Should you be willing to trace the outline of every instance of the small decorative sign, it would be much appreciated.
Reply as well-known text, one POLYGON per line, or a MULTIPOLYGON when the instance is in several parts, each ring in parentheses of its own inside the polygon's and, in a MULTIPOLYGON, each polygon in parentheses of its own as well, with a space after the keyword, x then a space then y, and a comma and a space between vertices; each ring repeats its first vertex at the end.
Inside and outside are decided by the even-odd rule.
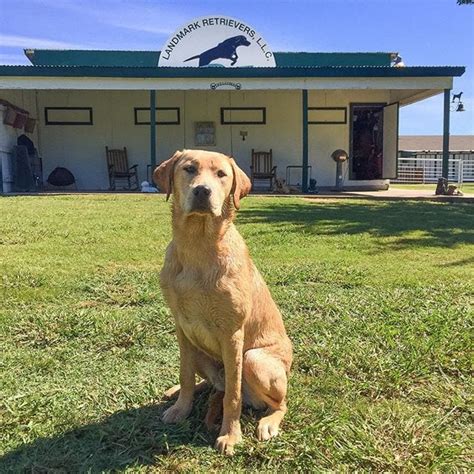
POLYGON ((216 146, 215 129, 215 122, 195 122, 195 145, 200 146, 216 146))
POLYGON ((211 82, 210 87, 212 90, 216 90, 218 88, 233 88, 236 90, 240 90, 242 86, 241 83, 235 82, 218 82, 216 83, 212 83, 211 82))
POLYGON ((275 67, 276 63, 272 52, 267 43, 255 29, 240 20, 223 16, 206 16, 193 20, 175 31, 163 46, 160 55, 158 66, 165 67, 275 67))

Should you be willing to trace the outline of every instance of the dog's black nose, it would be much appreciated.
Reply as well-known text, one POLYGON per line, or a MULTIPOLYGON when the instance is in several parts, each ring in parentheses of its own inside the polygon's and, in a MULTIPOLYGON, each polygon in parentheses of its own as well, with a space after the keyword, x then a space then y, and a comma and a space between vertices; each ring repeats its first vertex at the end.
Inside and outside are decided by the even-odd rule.
POLYGON ((196 197, 200 198, 204 198, 209 196, 211 194, 211 190, 208 186, 204 185, 198 185, 193 189, 193 193, 196 197))

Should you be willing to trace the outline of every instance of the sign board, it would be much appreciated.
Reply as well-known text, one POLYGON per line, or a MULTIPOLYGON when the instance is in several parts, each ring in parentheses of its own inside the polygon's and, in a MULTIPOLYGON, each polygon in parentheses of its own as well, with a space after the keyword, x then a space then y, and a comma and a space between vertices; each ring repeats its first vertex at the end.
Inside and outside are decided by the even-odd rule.
POLYGON ((255 29, 240 20, 223 16, 206 16, 193 20, 175 31, 162 47, 158 66, 163 67, 276 67, 274 56, 267 43, 255 29))

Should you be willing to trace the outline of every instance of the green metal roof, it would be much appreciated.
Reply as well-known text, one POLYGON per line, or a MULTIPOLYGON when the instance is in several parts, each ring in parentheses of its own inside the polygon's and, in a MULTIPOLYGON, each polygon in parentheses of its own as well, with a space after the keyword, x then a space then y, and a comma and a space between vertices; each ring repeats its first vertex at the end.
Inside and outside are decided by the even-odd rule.
MULTIPOLYGON (((123 51, 101 50, 57 50, 29 49, 24 52, 34 66, 96 66, 119 67, 156 67, 160 56, 160 51, 123 51)), ((290 52, 274 52, 277 67, 309 67, 332 66, 390 66, 391 54, 386 52, 352 53, 291 52, 290 52)))
POLYGON ((445 77, 461 76, 465 71, 464 67, 441 66, 437 67, 390 67, 391 53, 382 52, 368 53, 322 53, 300 52, 274 52, 277 68, 251 67, 228 68, 222 67, 157 67, 160 51, 117 51, 95 50, 53 50, 31 49, 24 52, 34 65, 28 66, 12 66, 0 65, 0 76, 55 77, 118 77, 141 78, 198 78, 293 77, 445 77))
POLYGON ((115 66, 136 67, 150 67, 157 66, 160 54, 160 51, 124 51, 102 50, 53 50, 32 49, 25 50, 25 54, 33 65, 42 66, 106 66, 111 67, 115 66))
POLYGON ((340 66, 300 67, 279 67, 275 68, 253 67, 230 68, 220 67, 183 67, 179 68, 171 67, 119 67, 89 66, 0 66, 0 76, 53 77, 115 77, 138 78, 234 78, 259 77, 267 78, 312 77, 448 77, 461 76, 465 71, 465 67, 461 66, 392 67, 370 66, 340 66))

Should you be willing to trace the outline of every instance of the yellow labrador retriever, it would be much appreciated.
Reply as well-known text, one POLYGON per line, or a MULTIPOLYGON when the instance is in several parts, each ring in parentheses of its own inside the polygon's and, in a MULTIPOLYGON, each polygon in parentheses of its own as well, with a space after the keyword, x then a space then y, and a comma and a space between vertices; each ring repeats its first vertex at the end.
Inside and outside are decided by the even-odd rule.
POLYGON ((277 435, 280 423, 286 411, 287 380, 292 360, 292 347, 284 327, 281 315, 262 277, 250 258, 247 247, 233 223, 235 210, 240 208, 240 200, 249 193, 251 186, 249 179, 232 158, 219 153, 195 150, 177 152, 154 170, 154 180, 168 196, 173 192, 172 219, 173 238, 167 249, 164 265, 160 275, 160 283, 166 301, 174 317, 180 350, 180 385, 168 390, 167 395, 179 394, 176 402, 163 413, 164 423, 180 422, 191 412, 194 391, 210 383, 217 391, 211 398, 205 424, 211 427, 223 406, 222 424, 215 446, 221 453, 232 454, 234 445, 241 440, 240 418, 242 401, 258 408, 268 407, 268 413, 258 423, 257 436, 262 441, 277 435), (205 379, 196 387, 195 374, 205 379))

